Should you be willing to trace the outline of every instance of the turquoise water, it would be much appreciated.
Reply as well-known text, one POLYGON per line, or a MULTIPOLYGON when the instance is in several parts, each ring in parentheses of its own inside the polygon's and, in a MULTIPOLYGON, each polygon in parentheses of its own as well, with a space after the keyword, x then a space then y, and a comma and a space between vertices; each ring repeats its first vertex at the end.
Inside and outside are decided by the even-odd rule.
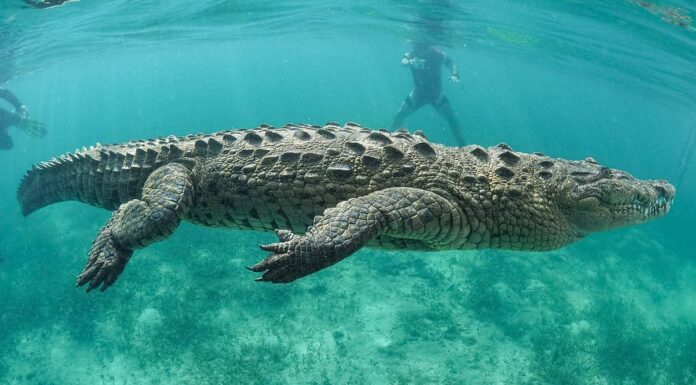
MULTIPOLYGON (((0 153, 0 226, 0 384, 696 384, 696 262, 693 257, 696 175, 690 153, 696 142, 696 28, 696 8, 691 1, 481 1, 477 2, 407 1, 243 1, 85 0, 46 10, 24 8, 21 1, 5 0, 0 7, 0 78, 50 130, 42 140, 10 128, 16 147, 0 153), (140 138, 270 124, 356 121, 367 127, 386 127, 413 84, 398 59, 435 19, 443 26, 437 36, 460 70, 461 85, 442 84, 470 142, 489 146, 503 141, 518 149, 572 159, 591 157, 642 178, 666 178, 678 186, 677 199, 669 216, 651 223, 595 235, 563 249, 542 254, 490 250, 429 253, 364 249, 337 265, 289 285, 258 284, 245 268, 265 255, 257 247, 274 240, 273 234, 213 229, 183 224, 170 239, 139 251, 114 287, 101 294, 74 288, 74 279, 83 266, 93 238, 110 212, 73 202, 52 205, 24 219, 14 196, 22 175, 32 164, 81 146, 140 138)), ((410 129, 423 129, 433 142, 455 144, 443 120, 427 106, 406 120, 410 129)))

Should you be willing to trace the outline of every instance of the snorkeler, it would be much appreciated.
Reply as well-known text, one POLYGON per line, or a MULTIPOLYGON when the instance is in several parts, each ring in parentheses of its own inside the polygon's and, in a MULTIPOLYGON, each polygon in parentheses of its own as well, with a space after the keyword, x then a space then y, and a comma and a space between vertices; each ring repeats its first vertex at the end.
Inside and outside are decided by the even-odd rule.
POLYGON ((80 0, 24 0, 24 2, 33 8, 39 8, 41 9, 54 7, 62 5, 65 3, 76 2, 80 0))
POLYGON ((460 146, 465 145, 464 137, 461 132, 458 121, 447 98, 442 94, 441 69, 443 65, 449 69, 451 81, 457 84, 460 80, 455 65, 442 49, 434 45, 421 42, 415 42, 412 52, 405 54, 401 61, 402 66, 410 67, 414 83, 414 88, 402 103, 394 118, 391 128, 393 130, 402 126, 404 118, 416 111, 425 104, 431 104, 443 118, 447 121, 451 131, 460 146))
POLYGON ((10 126, 15 126, 32 136, 43 137, 46 133, 44 124, 36 120, 29 118, 28 108, 20 102, 18 98, 10 91, 4 88, 0 87, 0 98, 5 100, 15 108, 15 112, 10 112, 0 108, 0 150, 7 150, 13 148, 13 142, 7 131, 10 126))

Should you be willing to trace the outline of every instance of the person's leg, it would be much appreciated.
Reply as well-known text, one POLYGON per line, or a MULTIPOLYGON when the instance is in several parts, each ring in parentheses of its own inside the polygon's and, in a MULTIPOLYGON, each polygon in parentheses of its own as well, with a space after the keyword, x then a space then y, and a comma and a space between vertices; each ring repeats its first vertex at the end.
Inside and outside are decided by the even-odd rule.
POLYGON ((392 131, 402 127, 404 119, 409 115, 413 113, 416 109, 412 100, 412 96, 413 95, 409 94, 402 103, 395 116, 392 123, 390 128, 392 131))
POLYGON ((7 127, 0 127, 0 150, 8 150, 12 148, 13 146, 13 142, 12 138, 8 135, 7 131, 7 127))
POLYGON ((19 118, 14 114, 1 108, 0 109, 0 150, 10 150, 13 146, 13 142, 12 138, 8 135, 7 130, 9 127, 18 124, 19 118))
POLYGON ((448 100, 445 96, 442 96, 434 106, 439 114, 446 120, 452 133, 456 140, 459 146, 464 146, 466 143, 463 133, 459 125, 459 123, 450 104, 448 100))

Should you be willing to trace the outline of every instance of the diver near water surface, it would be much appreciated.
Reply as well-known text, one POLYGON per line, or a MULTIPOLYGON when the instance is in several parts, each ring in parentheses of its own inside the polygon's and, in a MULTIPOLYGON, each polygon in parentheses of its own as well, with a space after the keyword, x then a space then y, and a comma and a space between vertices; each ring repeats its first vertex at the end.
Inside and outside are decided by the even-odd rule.
POLYGON ((23 0, 29 7, 42 9, 54 7, 62 5, 66 3, 76 2, 80 0, 23 0))
POLYGON ((10 126, 15 126, 32 136, 43 137, 46 133, 44 124, 36 120, 29 118, 28 108, 10 91, 6 88, 0 87, 0 100, 5 100, 15 108, 15 112, 10 112, 0 107, 0 150, 10 150, 13 146, 13 141, 7 131, 10 126))
POLYGON ((460 81, 455 64, 447 55, 441 47, 423 42, 415 42, 411 52, 407 52, 401 60, 401 64, 410 68, 414 84, 414 88, 402 103, 394 118, 391 128, 393 130, 401 127, 405 118, 426 104, 432 105, 436 110, 447 122, 453 135, 460 146, 465 145, 465 140, 456 117, 447 97, 442 93, 441 69, 444 65, 450 72, 450 80, 455 83, 459 83, 460 81))

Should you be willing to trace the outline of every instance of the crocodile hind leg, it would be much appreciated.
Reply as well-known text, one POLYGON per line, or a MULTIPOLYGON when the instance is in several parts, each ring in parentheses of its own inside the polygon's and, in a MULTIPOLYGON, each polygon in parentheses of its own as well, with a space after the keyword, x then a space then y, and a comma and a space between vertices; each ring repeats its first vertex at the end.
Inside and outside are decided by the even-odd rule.
POLYGON ((381 234, 393 237, 419 240, 436 248, 450 245, 462 236, 462 231, 469 229, 465 224, 465 218, 460 208, 449 200, 438 194, 421 189, 409 188, 389 188, 341 202, 335 207, 326 210, 323 216, 315 218, 314 223, 304 235, 296 235, 289 231, 283 230, 276 230, 280 242, 260 247, 273 253, 259 263, 248 269, 264 274, 256 280, 278 283, 290 282, 336 263, 361 248, 371 239, 381 234))
POLYGON ((102 291, 106 289, 114 283, 127 264, 135 249, 144 247, 152 243, 163 239, 172 234, 191 205, 193 186, 190 170, 184 164, 172 163, 156 169, 148 178, 144 185, 141 198, 128 201, 120 206, 101 230, 93 243, 86 266, 77 278, 77 287, 88 283, 87 292, 100 286, 102 291))

